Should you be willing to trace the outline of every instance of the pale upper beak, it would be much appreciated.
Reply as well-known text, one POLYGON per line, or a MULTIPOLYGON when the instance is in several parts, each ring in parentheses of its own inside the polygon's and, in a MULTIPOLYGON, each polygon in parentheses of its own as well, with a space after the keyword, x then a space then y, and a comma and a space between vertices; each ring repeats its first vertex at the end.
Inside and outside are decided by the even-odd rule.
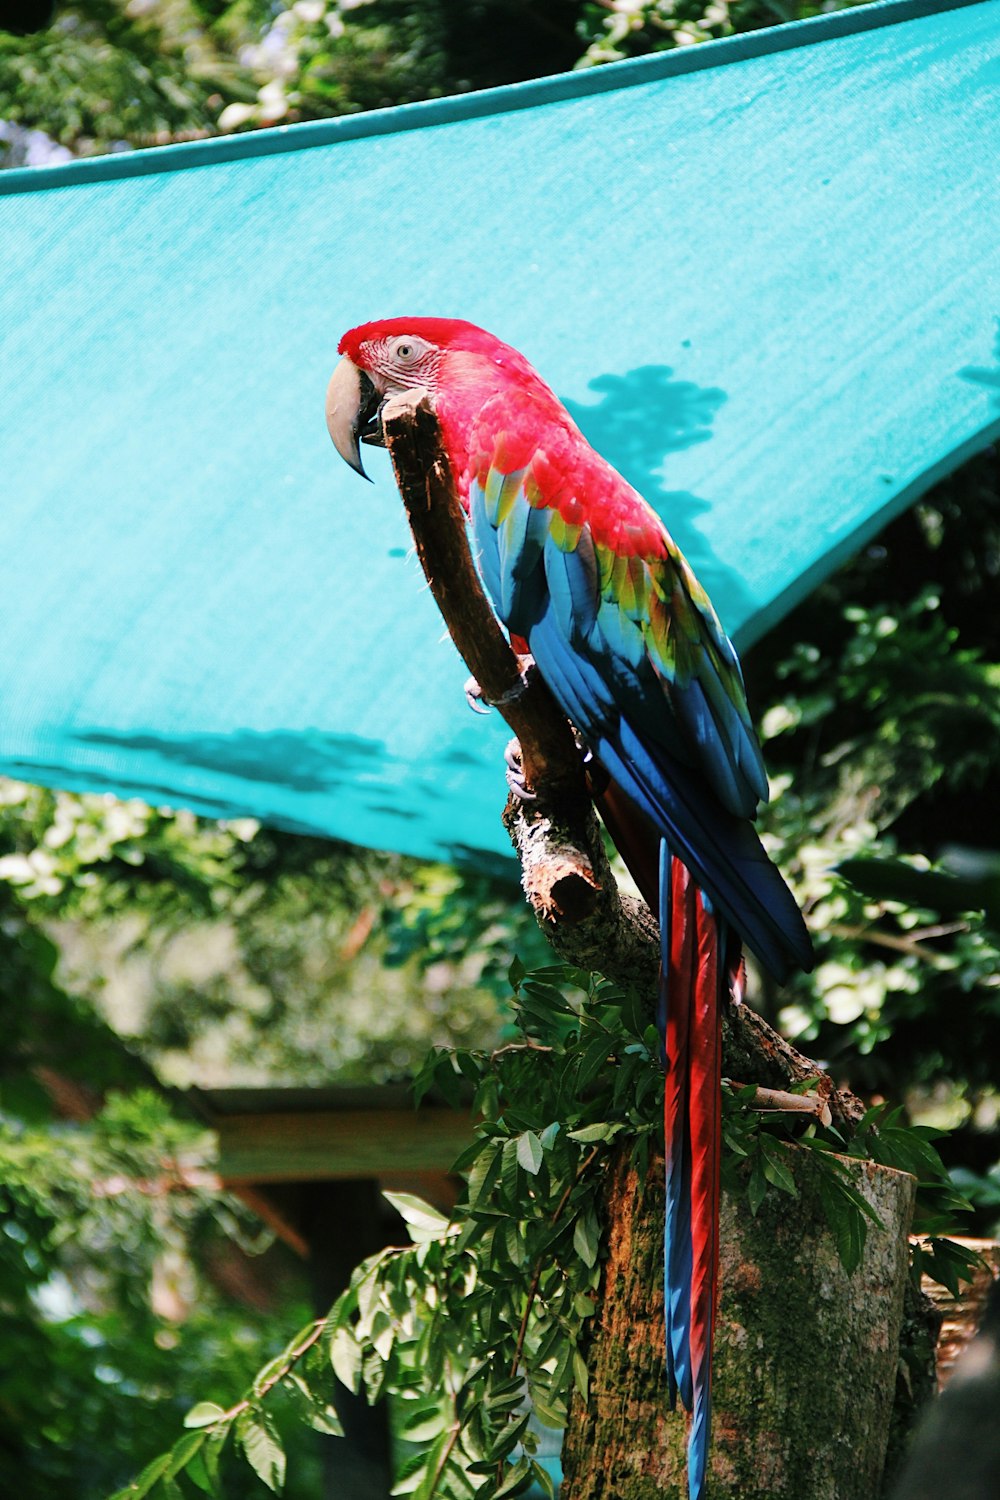
POLYGON ((345 356, 335 369, 329 383, 326 398, 326 416, 329 433, 336 449, 345 462, 363 477, 367 478, 361 459, 360 442, 380 443, 378 413, 383 397, 369 376, 345 356))

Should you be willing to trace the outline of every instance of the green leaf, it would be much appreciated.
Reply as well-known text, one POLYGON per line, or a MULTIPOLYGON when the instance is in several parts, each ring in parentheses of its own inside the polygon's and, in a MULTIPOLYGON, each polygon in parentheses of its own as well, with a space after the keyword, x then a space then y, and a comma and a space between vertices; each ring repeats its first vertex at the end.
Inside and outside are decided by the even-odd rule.
POLYGON ((392 1319, 387 1311, 380 1307, 374 1312, 368 1331, 368 1337, 371 1344, 380 1359, 384 1362, 388 1361, 395 1343, 396 1329, 392 1319))
POLYGON ((833 1175, 819 1178, 818 1185, 821 1202, 827 1222, 834 1237, 840 1261, 849 1275, 857 1269, 862 1257, 867 1235, 867 1226, 864 1216, 857 1206, 842 1190, 843 1185, 833 1175))
POLYGON ((511 1263, 516 1267, 521 1267, 525 1261, 525 1245, 518 1221, 511 1218, 506 1220, 504 1227, 504 1246, 511 1263))
POLYGON ((453 1224, 447 1217, 415 1195, 384 1190, 383 1196, 406 1222, 411 1240, 417 1245, 459 1233, 458 1226, 453 1224))
POLYGON ((868 858, 848 858, 835 867, 837 872, 863 894, 879 901, 892 901, 948 914, 982 910, 994 921, 1000 920, 1000 880, 997 876, 971 877, 920 869, 897 858, 868 858))
POLYGON ((183 1419, 183 1425, 187 1428, 200 1428, 209 1426, 225 1417, 226 1413, 223 1408, 212 1402, 202 1401, 190 1409, 183 1419))
POLYGON ((524 1435, 531 1419, 530 1410, 501 1429, 485 1457, 492 1466, 507 1458, 524 1435))
POLYGON ((574 1349, 572 1358, 574 1381, 577 1390, 582 1400, 586 1403, 588 1398, 589 1384, 589 1376, 586 1364, 579 1349, 574 1349))
POLYGON ((131 1500, 138 1500, 147 1495, 152 1488, 168 1469, 171 1462, 171 1452, 160 1455, 147 1464, 136 1479, 119 1494, 126 1496, 131 1500))
POLYGON ((871 1157, 885 1165, 909 1172, 920 1180, 943 1180, 946 1176, 946 1170, 939 1154, 926 1133, 919 1127, 894 1127, 883 1123, 868 1137, 871 1157))
POLYGON ((493 1500, 503 1500, 503 1497, 513 1495, 521 1490, 525 1483, 530 1480, 532 1473, 532 1463, 526 1458, 521 1458, 505 1476, 503 1481, 493 1493, 493 1500))
POLYGON ((462 1093, 461 1076, 456 1070, 451 1052, 442 1050, 439 1055, 434 1071, 434 1082, 447 1103, 454 1109, 460 1106, 462 1093))
POLYGON ((228 1425, 208 1433, 206 1442, 191 1468, 196 1469, 199 1463, 203 1464, 209 1483, 209 1493, 216 1494, 219 1488, 219 1466, 222 1451, 231 1429, 228 1425))
POLYGON ((474 1209, 489 1197, 500 1175, 502 1160, 502 1149, 497 1143, 483 1153, 476 1162, 469 1174, 468 1183, 468 1198, 470 1208, 474 1209))
POLYGON ((486 1136, 477 1136, 460 1154, 451 1165, 450 1172, 459 1175, 466 1175, 481 1154, 491 1144, 486 1136))
POLYGON ((535 1484, 539 1486, 548 1500, 555 1500, 555 1486, 551 1475, 539 1462, 533 1461, 531 1465, 532 1474, 535 1484))
POLYGON ((486 1060, 482 1055, 463 1050, 459 1050, 455 1055, 459 1070, 466 1079, 474 1085, 478 1085, 482 1076, 483 1068, 486 1064, 486 1060))
POLYGON ((413 1410, 407 1412, 406 1404, 403 1406, 404 1416, 399 1435, 408 1442, 417 1443, 425 1442, 437 1436, 446 1424, 447 1416, 441 1404, 413 1403, 413 1410))
POLYGON ((187 1433, 176 1442, 170 1452, 170 1462, 164 1473, 163 1479, 172 1479, 185 1468, 190 1461, 201 1448, 205 1442, 207 1434, 204 1430, 187 1433))
POLYGON ((362 1351, 350 1328, 342 1327, 337 1330, 330 1344, 330 1358, 336 1376, 345 1387, 356 1394, 359 1388, 362 1364, 362 1351))
POLYGON ((567 1132, 570 1138, 584 1144, 613 1140, 625 1127, 622 1122, 600 1122, 567 1132))
POLYGON ((610 1038, 605 1034, 600 1034, 589 1041, 582 1050, 579 1061, 576 1087, 581 1096, 590 1084, 594 1081, 607 1065, 610 1051, 609 1044, 610 1038))
POLYGON ((426 1451, 411 1456, 404 1462, 399 1472, 396 1482, 390 1492, 391 1497, 407 1496, 414 1493, 419 1487, 428 1468, 428 1455, 426 1451))
POLYGON ((502 1152, 501 1176, 504 1195, 511 1208, 518 1201, 518 1142, 516 1138, 510 1138, 504 1144, 502 1152))
POLYGON ((753 1159, 753 1163, 747 1187, 747 1197, 751 1213, 755 1218, 766 1196, 767 1182, 763 1168, 763 1157, 759 1151, 753 1159))
POLYGON ((922 1259, 922 1267, 926 1274, 946 1288, 956 1299, 960 1294, 962 1282, 968 1283, 979 1269, 986 1263, 981 1255, 947 1238, 932 1238, 930 1242, 930 1252, 924 1249, 922 1259))
POLYGON ((340 1419, 334 1407, 329 1403, 314 1402, 307 1408, 306 1418, 310 1426, 314 1430, 326 1435, 338 1437, 344 1437, 344 1429, 340 1419))
POLYGON ((429 1090, 434 1086, 434 1072, 437 1061, 437 1049, 433 1049, 428 1055, 412 1078, 410 1087, 415 1107, 419 1107, 429 1090))
POLYGON ((599 1245, 599 1234, 596 1222, 591 1213, 587 1212, 576 1219, 573 1235, 573 1244, 577 1253, 590 1269, 596 1264, 599 1245))
POLYGON ((284 1451, 270 1417, 258 1408, 246 1413, 240 1423, 239 1440, 248 1462, 265 1485, 274 1492, 279 1493, 284 1484, 286 1460, 284 1451))
POLYGON ((416 1500, 434 1500, 441 1492, 438 1487, 438 1480, 442 1477, 442 1459, 451 1436, 450 1431, 444 1430, 435 1441, 428 1455, 425 1474, 415 1493, 416 1500))
POLYGON ((545 1426, 554 1430, 561 1430, 565 1428, 566 1422, 566 1410, 565 1403, 560 1400, 550 1400, 540 1395, 536 1394, 534 1398, 533 1409, 535 1417, 545 1426))
POLYGON ((543 1159, 543 1148, 538 1136, 532 1130, 527 1130, 517 1138, 517 1159, 522 1168, 531 1175, 536 1175, 541 1167, 543 1159))
POLYGON ((782 1191, 794 1197, 798 1197, 798 1190, 784 1155, 784 1148, 761 1137, 762 1170, 767 1181, 782 1191))
POLYGON ((206 1494, 213 1495, 217 1494, 217 1484, 206 1464, 204 1458, 204 1452, 202 1448, 193 1456, 185 1468, 185 1474, 187 1479, 206 1494))

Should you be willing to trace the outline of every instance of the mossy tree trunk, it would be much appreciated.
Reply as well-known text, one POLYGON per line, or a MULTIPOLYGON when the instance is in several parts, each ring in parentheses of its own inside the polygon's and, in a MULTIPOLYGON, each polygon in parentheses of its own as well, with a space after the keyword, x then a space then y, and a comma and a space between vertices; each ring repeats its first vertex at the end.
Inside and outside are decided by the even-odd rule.
MULTIPOLYGON (((870 1163, 845 1159, 854 1184, 876 1210, 885 1228, 870 1224, 861 1264, 851 1276, 843 1270, 818 1197, 816 1164, 808 1152, 791 1147, 788 1158, 800 1196, 770 1191, 755 1219, 744 1196, 722 1196, 720 1302, 714 1361, 713 1430, 707 1497, 714 1500, 879 1500, 895 1389, 908 1267, 907 1237, 915 1193, 914 1178, 870 1163)), ((574 1403, 565 1442, 563 1500, 684 1500, 686 1496, 686 1418, 667 1409, 662 1298, 663 1161, 653 1162, 645 1184, 639 1183, 624 1150, 609 1178, 606 1200, 607 1259, 589 1361, 590 1400, 574 1403)))

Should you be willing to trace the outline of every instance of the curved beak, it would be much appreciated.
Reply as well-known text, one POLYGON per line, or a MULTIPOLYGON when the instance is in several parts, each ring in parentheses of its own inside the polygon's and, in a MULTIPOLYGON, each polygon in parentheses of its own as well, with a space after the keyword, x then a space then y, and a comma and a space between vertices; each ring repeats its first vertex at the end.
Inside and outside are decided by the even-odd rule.
POLYGON ((345 462, 361 476, 367 478, 361 461, 360 441, 379 443, 380 430, 378 416, 382 397, 367 373, 361 370, 345 356, 335 369, 329 383, 326 398, 326 416, 329 433, 336 449, 345 462))

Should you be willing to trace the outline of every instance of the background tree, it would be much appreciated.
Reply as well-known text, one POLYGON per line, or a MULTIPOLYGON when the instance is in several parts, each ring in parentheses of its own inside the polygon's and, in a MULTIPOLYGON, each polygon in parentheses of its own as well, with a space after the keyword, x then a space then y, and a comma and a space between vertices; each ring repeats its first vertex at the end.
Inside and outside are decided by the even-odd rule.
MULTIPOLYGON (((814 15, 832 7, 803 0, 786 5, 759 0, 661 0, 637 4, 630 0, 548 0, 542 5, 515 0, 469 0, 460 6, 439 0, 296 0, 289 6, 274 0, 58 0, 54 6, 13 4, 13 28, 5 35, 0 22, 0 118, 21 129, 39 131, 76 154, 89 154, 266 125, 321 118, 486 88, 814 15)), ((19 135, 11 147, 22 154, 31 146, 19 135)))

